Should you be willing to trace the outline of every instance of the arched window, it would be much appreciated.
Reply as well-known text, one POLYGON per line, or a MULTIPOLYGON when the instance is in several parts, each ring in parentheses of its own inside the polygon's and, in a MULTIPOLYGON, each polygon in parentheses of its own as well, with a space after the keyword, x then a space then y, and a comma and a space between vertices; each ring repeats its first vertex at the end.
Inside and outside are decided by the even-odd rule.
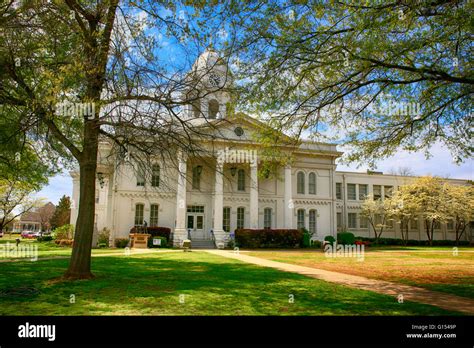
POLYGON ((158 219, 159 205, 157 204, 151 204, 150 207, 150 227, 154 227, 158 226, 158 219))
POLYGON ((144 217, 144 204, 138 203, 140 204, 136 204, 135 209, 135 226, 141 226, 143 225, 144 217))
POLYGON ((264 211, 264 228, 268 229, 272 227, 272 209, 270 208, 265 208, 264 211))
POLYGON ((237 183, 237 187, 238 191, 245 191, 245 170, 243 169, 239 169, 238 172, 237 183))
POLYGON ((309 174, 309 194, 316 194, 316 174, 313 172, 309 174))
POLYGON ((300 171, 297 175, 297 193, 300 194, 304 194, 305 192, 305 175, 304 173, 300 171))
POLYGON ((309 211, 309 232, 312 234, 316 234, 316 220, 317 214, 316 210, 313 209, 309 211))
POLYGON ((213 119, 217 118, 217 115, 219 111, 219 103, 216 101, 218 100, 212 99, 214 100, 210 100, 208 106, 208 117, 209 119, 213 119))
POLYGON ((297 212, 297 228, 300 229, 305 228, 305 210, 303 209, 298 209, 297 212))
POLYGON ((237 229, 243 229, 245 224, 245 208, 243 207, 238 207, 237 210, 237 229))
POLYGON ((152 166, 152 171, 151 186, 154 187, 159 187, 160 181, 160 166, 156 164, 152 166))

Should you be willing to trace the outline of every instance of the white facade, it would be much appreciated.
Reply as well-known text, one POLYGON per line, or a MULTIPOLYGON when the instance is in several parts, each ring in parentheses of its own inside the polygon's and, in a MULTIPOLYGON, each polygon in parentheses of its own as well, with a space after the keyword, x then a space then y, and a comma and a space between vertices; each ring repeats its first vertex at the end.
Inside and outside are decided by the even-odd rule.
MULTIPOLYGON (((252 139, 265 125, 244 114, 227 115, 226 105, 230 99, 224 88, 215 93, 209 93, 196 105, 189 105, 185 108, 188 118, 215 123, 215 130, 219 135, 207 145, 209 151, 206 158, 194 158, 183 152, 177 153, 177 163, 170 163, 157 158, 154 164, 159 166, 159 178, 146 177, 143 182, 132 165, 117 166, 109 155, 113 149, 109 143, 100 143, 96 203, 96 229, 109 228, 112 239, 128 237, 130 230, 136 225, 169 227, 172 231, 174 244, 178 245, 189 236, 196 240, 215 238, 216 243, 225 243, 237 227, 252 228, 293 228, 304 227, 315 232, 313 239, 321 240, 328 235, 336 235, 338 229, 345 228, 360 236, 373 236, 369 228, 361 226, 359 193, 363 193, 363 185, 367 185, 367 193, 372 193, 376 184, 383 188, 391 186, 395 189, 410 178, 390 175, 336 172, 336 160, 341 154, 334 145, 305 141, 297 147, 281 146, 279 151, 291 157, 291 161, 266 178, 257 175, 258 169, 263 164, 259 154, 260 145, 252 139)), ((217 54, 207 50, 197 61, 193 67, 192 74, 209 68, 208 62, 212 62, 209 83, 214 87, 232 82, 222 65, 216 70, 217 54)), ((72 172, 73 184, 71 223, 75 225, 79 198, 79 178, 77 172, 72 172)), ((444 227, 435 233, 436 239, 454 239, 454 235, 444 227)), ((410 231, 410 239, 426 239, 421 224, 417 230, 410 231)), ((401 237, 396 224, 393 229, 384 233, 383 237, 401 237)), ((462 185, 466 181, 454 180, 462 185)), ((204 83, 200 88, 207 88, 204 83)))

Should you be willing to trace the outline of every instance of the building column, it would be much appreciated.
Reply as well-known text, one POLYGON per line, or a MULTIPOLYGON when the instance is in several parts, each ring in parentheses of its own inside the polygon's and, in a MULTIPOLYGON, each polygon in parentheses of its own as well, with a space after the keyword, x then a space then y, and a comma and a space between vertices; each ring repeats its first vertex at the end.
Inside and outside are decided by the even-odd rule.
POLYGON ((289 229, 293 228, 294 204, 292 198, 292 170, 291 166, 286 166, 284 170, 284 180, 285 184, 284 185, 284 224, 285 228, 289 229))
POLYGON ((250 164, 250 203, 250 229, 258 229, 258 220, 259 216, 258 205, 258 165, 256 161, 250 164))
POLYGON ((226 237, 225 233, 223 229, 223 175, 224 163, 218 160, 216 164, 215 179, 214 205, 214 227, 213 231, 215 239, 216 246, 220 247, 224 246, 226 237))
POLYGON ((176 221, 176 225, 174 231, 173 244, 176 246, 181 246, 183 241, 188 238, 186 227, 186 211, 187 207, 186 200, 186 173, 187 167, 186 158, 183 153, 179 153, 178 158, 179 158, 178 171, 177 192, 176 221))

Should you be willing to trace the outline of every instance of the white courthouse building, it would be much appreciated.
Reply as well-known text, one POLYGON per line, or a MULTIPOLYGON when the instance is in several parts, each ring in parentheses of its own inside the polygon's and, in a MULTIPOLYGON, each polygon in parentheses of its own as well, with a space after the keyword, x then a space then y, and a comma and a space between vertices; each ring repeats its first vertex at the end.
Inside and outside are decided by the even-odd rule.
MULTIPOLYGON (((376 173, 337 172, 336 159, 342 155, 333 144, 303 141, 297 146, 281 146, 280 151, 291 156, 291 162, 268 176, 258 174, 262 164, 259 155, 260 144, 253 139, 267 126, 246 114, 227 114, 226 106, 230 99, 224 88, 215 93, 208 92, 198 105, 189 105, 186 109, 187 117, 197 124, 211 124, 219 135, 206 144, 210 154, 206 159, 191 156, 184 152, 176 153, 177 161, 173 164, 157 159, 150 169, 151 175, 146 176, 129 163, 119 167, 113 163, 112 144, 105 142, 100 143, 96 197, 96 229, 109 228, 112 239, 128 237, 131 228, 138 225, 170 227, 175 246, 189 237, 194 241, 214 240, 218 246, 227 241, 231 232, 239 228, 295 228, 304 227, 314 233, 313 239, 321 240, 328 235, 336 235, 337 231, 344 229, 352 232, 357 236, 374 237, 369 225, 360 215, 362 201, 368 193, 382 198, 414 178, 376 173)), ((226 66, 219 63, 217 53, 208 50, 198 58, 193 67, 193 71, 206 70, 208 79, 201 83, 201 88, 210 90, 221 84, 231 83, 230 78, 226 78, 226 66)), ((79 198, 79 174, 74 170, 71 174, 73 181, 71 223, 75 225, 79 198)), ((435 231, 435 239, 455 239, 452 224, 440 224, 435 231)), ((427 239, 421 219, 412 221, 409 239, 427 239)), ((387 228, 382 237, 400 238, 400 229, 396 222, 387 228)), ((449 180, 454 183, 466 184, 466 180, 449 180)), ((464 238, 471 239, 471 232, 466 230, 464 238)))

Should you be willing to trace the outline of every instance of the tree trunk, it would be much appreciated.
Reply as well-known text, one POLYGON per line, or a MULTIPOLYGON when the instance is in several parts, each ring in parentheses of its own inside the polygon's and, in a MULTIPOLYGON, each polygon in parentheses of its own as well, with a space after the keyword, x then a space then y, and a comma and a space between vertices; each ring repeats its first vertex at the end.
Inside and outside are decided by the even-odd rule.
POLYGON ((64 276, 69 279, 88 279, 93 277, 91 270, 91 252, 95 219, 95 193, 97 162, 98 140, 98 131, 94 124, 89 121, 85 127, 84 136, 84 148, 82 158, 79 164, 80 168, 80 200, 78 213, 78 217, 76 223, 73 248, 69 267, 64 276))

